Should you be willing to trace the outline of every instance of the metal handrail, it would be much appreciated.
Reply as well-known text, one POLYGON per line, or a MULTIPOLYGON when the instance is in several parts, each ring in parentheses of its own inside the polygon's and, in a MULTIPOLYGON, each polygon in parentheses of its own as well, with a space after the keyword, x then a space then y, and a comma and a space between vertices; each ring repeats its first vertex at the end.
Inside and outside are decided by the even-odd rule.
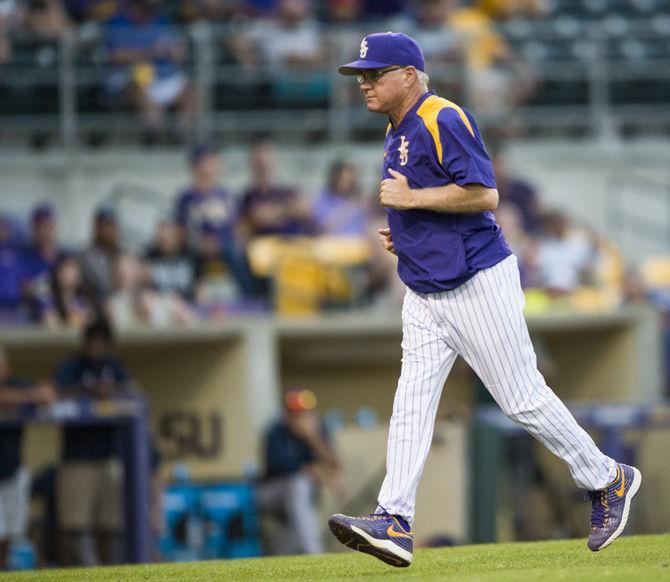
MULTIPOLYGON (((352 56, 351 40, 367 32, 361 28, 324 27, 324 37, 332 48, 321 70, 329 91, 326 102, 314 102, 313 111, 296 114, 295 110, 276 102, 259 103, 252 116, 245 109, 225 111, 216 108, 214 90, 217 85, 232 86, 241 78, 250 85, 272 83, 278 72, 265 65, 251 72, 244 71, 237 65, 216 61, 224 38, 241 32, 240 26, 201 23, 176 30, 186 36, 191 49, 188 66, 199 98, 199 112, 195 124, 196 136, 200 139, 213 131, 245 131, 250 117, 253 127, 270 127, 274 130, 291 132, 325 130, 329 139, 338 142, 349 140, 355 128, 370 130, 377 126, 371 116, 358 116, 359 102, 350 96, 355 93, 337 73, 337 65, 352 56)), ((613 102, 611 91, 613 81, 636 82, 651 77, 656 81, 667 83, 670 102, 670 59, 653 59, 628 62, 609 58, 605 43, 624 39, 606 19, 589 24, 572 19, 569 26, 555 22, 516 22, 498 26, 499 33, 507 38, 535 39, 539 42, 557 39, 583 43, 588 49, 583 58, 557 62, 530 63, 539 82, 583 82, 587 92, 587 103, 546 105, 529 103, 518 109, 515 114, 524 123, 542 127, 559 127, 566 122, 587 127, 596 135, 609 136, 616 133, 618 123, 636 121, 630 112, 636 109, 663 117, 668 104, 618 104, 613 102)), ((78 89, 102 85, 106 72, 101 54, 86 63, 79 62, 79 51, 84 49, 91 54, 101 33, 89 27, 59 39, 56 68, 37 65, 19 70, 0 67, 0 85, 14 88, 54 82, 58 89, 58 108, 53 117, 39 113, 25 125, 27 131, 37 125, 46 129, 57 129, 63 144, 70 148, 75 146, 82 129, 94 124, 102 130, 137 130, 135 114, 83 113, 78 108, 78 89)), ((670 26, 670 17, 654 21, 645 20, 627 23, 625 40, 663 38, 670 26)), ((434 67, 430 71, 432 80, 457 82, 464 87, 465 106, 472 105, 468 101, 469 72, 461 67, 434 67)), ((23 121, 2 116, 2 127, 21 127, 23 121)), ((14 41, 35 43, 35 37, 17 35, 14 41)), ((300 82, 300 74, 293 73, 295 82, 300 82)), ((488 122, 483 115, 483 126, 488 122)))
POLYGON ((633 172, 628 172, 622 175, 612 175, 608 178, 607 185, 608 199, 607 212, 608 232, 614 233, 620 244, 623 240, 625 235, 631 233, 637 237, 655 243, 663 241, 665 245, 665 252, 670 252, 670 230, 668 226, 670 222, 670 176, 665 180, 652 178, 647 175, 633 172), (659 202, 664 206, 664 213, 650 213, 644 216, 637 215, 624 207, 626 194, 630 194, 635 200, 644 198, 659 202))

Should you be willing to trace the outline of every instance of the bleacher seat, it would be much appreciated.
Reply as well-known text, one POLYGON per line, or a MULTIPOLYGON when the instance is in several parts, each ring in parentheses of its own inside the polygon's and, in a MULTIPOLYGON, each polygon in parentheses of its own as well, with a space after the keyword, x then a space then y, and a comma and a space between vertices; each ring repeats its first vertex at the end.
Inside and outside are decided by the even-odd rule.
POLYGON ((652 256, 643 260, 640 267, 640 273, 646 286, 652 289, 657 289, 661 288, 670 289, 670 256, 652 256))
POLYGON ((610 84, 610 98, 613 105, 628 105, 651 104, 658 104, 667 102, 668 96, 668 82, 664 80, 652 79, 641 79, 639 80, 612 81, 610 84))
POLYGON ((42 114, 58 112, 58 45, 52 41, 19 38, 13 40, 11 60, 3 64, 0 79, 0 95, 2 115, 23 114, 42 114))
POLYGON ((573 44, 572 40, 561 38, 550 38, 552 39, 535 40, 525 43, 522 48, 522 53, 529 61, 541 63, 551 61, 555 62, 566 61, 575 61, 576 57, 572 48, 573 44))

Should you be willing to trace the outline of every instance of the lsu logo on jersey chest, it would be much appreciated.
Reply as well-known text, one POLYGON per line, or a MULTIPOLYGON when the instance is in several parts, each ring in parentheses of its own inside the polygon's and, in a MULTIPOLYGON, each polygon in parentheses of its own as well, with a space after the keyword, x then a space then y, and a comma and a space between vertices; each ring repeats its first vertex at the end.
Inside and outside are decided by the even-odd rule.
POLYGON ((386 145, 384 152, 384 162, 391 163, 396 160, 399 166, 405 166, 408 164, 410 153, 410 146, 412 141, 406 135, 402 135, 398 138, 394 139, 391 143, 386 145))
POLYGON ((401 142, 398 148, 399 156, 399 162, 400 166, 404 166, 408 163, 409 150, 409 146, 410 142, 405 135, 401 135, 401 142))

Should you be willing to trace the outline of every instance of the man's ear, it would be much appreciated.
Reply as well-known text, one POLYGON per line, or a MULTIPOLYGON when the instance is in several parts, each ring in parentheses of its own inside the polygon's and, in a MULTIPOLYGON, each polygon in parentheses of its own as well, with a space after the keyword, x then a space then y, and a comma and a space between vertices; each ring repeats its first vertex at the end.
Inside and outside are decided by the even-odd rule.
POLYGON ((408 86, 412 85, 417 79, 417 72, 415 68, 413 67, 405 67, 404 71, 406 82, 408 86))

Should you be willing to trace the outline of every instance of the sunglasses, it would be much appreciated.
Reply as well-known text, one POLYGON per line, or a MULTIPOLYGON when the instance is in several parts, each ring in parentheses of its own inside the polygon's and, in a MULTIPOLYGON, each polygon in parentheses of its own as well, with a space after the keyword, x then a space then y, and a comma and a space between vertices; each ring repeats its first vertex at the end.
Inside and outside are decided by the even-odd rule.
POLYGON ((378 69, 359 73, 356 77, 358 84, 361 85, 365 83, 375 84, 379 82, 382 77, 386 74, 393 71, 404 69, 406 67, 395 66, 390 68, 384 69, 378 69))

